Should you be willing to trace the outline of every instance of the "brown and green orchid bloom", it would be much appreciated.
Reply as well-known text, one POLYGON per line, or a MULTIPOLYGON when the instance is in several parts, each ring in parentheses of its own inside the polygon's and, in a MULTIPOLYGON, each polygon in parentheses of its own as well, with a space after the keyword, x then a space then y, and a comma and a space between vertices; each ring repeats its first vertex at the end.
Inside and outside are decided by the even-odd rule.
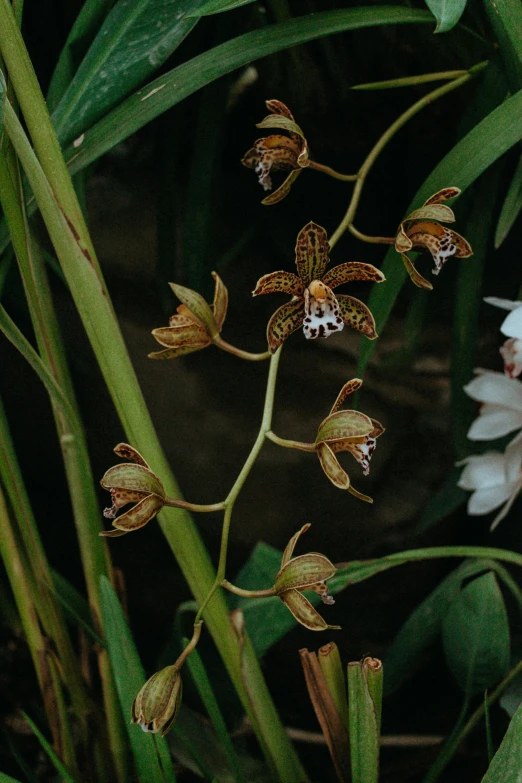
POLYGON ((170 318, 169 326, 157 328, 152 331, 153 336, 161 345, 166 346, 164 350, 150 353, 148 358, 157 359, 169 359, 188 354, 206 347, 219 338, 227 310, 228 302, 228 291, 215 271, 211 273, 215 281, 214 301, 211 307, 201 295, 191 289, 172 283, 168 284, 182 303, 177 309, 177 313, 170 318))
POLYGON ((172 726, 179 712, 182 698, 182 682, 178 667, 174 665, 170 665, 157 672, 144 684, 135 698, 131 710, 131 723, 138 723, 144 732, 158 733, 163 737, 172 726))
POLYGON ((474 254, 468 242, 456 232, 442 225, 437 221, 450 222, 455 222, 455 217, 452 209, 442 202, 452 199, 459 195, 461 191, 456 187, 447 187, 432 195, 420 208, 413 211, 400 225, 395 240, 395 249, 401 256, 407 271, 413 283, 420 288, 432 289, 432 284, 422 277, 407 254, 410 250, 427 252, 431 253, 435 266, 431 273, 438 275, 448 258, 452 256, 459 258, 466 258, 474 254))
POLYGON ((280 187, 260 202, 267 205, 276 203, 284 198, 290 190, 291 186, 301 171, 309 165, 309 155, 307 143, 302 131, 295 122, 292 114, 286 105, 277 100, 267 100, 266 105, 270 113, 256 128, 274 128, 283 130, 289 135, 275 134, 256 140, 252 148, 246 153, 241 162, 248 168, 254 169, 262 186, 266 190, 272 190, 271 172, 278 170, 289 170, 290 172, 280 187))
POLYGON ((356 280, 382 282, 385 278, 379 270, 370 264, 354 262, 345 263, 326 271, 329 260, 329 245, 325 229, 311 221, 298 234, 296 246, 296 263, 298 274, 282 271, 266 274, 258 282, 252 296, 271 293, 286 293, 292 296, 291 302, 281 306, 272 316, 267 326, 267 336, 269 347, 272 354, 295 331, 302 326, 305 338, 327 337, 342 330, 346 324, 372 340, 377 337, 373 316, 367 306, 354 297, 334 294, 332 290, 342 284, 356 280))
POLYGON ((104 510, 103 514, 106 518, 111 519, 115 530, 102 532, 100 535, 108 537, 117 537, 142 527, 155 517, 167 502, 166 495, 161 481, 152 471, 147 463, 138 451, 128 444, 120 443, 115 447, 114 451, 119 457, 132 461, 129 463, 119 464, 110 468, 101 479, 101 486, 111 492, 112 506, 104 510), (120 509, 132 503, 132 508, 120 516, 116 516, 120 509))
POLYGON ((305 524, 290 540, 284 551, 281 563, 281 568, 276 578, 274 590, 277 595, 300 624, 313 631, 320 631, 328 629, 336 629, 340 627, 328 625, 306 597, 302 594, 302 590, 312 590, 319 594, 323 603, 330 605, 334 603, 333 597, 329 595, 326 581, 335 574, 337 569, 326 557, 318 553, 310 553, 292 558, 294 549, 300 536, 309 529, 310 524, 305 524))
POLYGON ((352 379, 343 386, 329 414, 320 425, 314 445, 324 472, 333 484, 340 489, 347 490, 356 497, 367 502, 373 502, 371 498, 359 492, 352 487, 349 477, 339 463, 335 453, 343 451, 349 451, 362 467, 365 475, 369 474, 369 466, 371 457, 376 445, 376 439, 385 431, 380 423, 359 411, 351 410, 339 410, 347 396, 359 389, 363 382, 359 379, 352 379))

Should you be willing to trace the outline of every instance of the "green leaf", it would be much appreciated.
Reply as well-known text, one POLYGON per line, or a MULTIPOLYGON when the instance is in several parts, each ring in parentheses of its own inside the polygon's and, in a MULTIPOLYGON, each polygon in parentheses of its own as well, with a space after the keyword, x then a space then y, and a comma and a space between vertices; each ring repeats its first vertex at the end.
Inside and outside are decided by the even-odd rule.
MULTIPOLYGON (((431 195, 446 186, 453 185, 464 191, 491 165, 522 138, 522 89, 493 111, 473 128, 440 162, 423 184, 405 212, 405 216, 423 203, 431 195)), ((382 270, 386 277, 386 286, 373 286, 368 305, 374 316, 378 334, 382 331, 396 299, 407 276, 399 255, 391 248, 386 255, 382 270)), ((361 378, 375 347, 375 341, 363 340, 361 344, 361 349, 357 374, 361 378)), ((462 261, 461 263, 473 263, 473 257, 462 261)))
POLYGON ((0 69, 0 130, 3 123, 3 113, 4 105, 6 97, 6 84, 4 74, 0 69))
POLYGON ((187 13, 197 7, 199 0, 119 0, 109 14, 54 113, 52 119, 61 143, 69 143, 117 104, 163 64, 197 23, 197 19, 186 19, 187 13))
POLYGON ((489 569, 492 561, 471 560, 464 563, 448 575, 432 593, 416 608, 402 627, 387 652, 384 661, 386 667, 385 690, 386 694, 392 693, 412 674, 417 670, 422 661, 422 655, 437 639, 441 631, 443 621, 452 603, 459 595, 464 581, 472 576, 489 569))
POLYGON ((85 133, 85 137, 78 149, 70 147, 66 153, 66 159, 70 161, 70 169, 73 173, 81 169, 165 111, 216 79, 255 60, 296 45, 338 32, 381 25, 413 23, 429 23, 434 20, 428 11, 388 6, 357 8, 322 12, 289 20, 247 33, 218 46, 198 56, 151 82, 125 101, 85 133))
POLYGON ((52 572, 53 586, 53 592, 68 614, 73 620, 83 627, 95 642, 105 648, 105 642, 95 631, 93 626, 91 612, 87 601, 81 593, 64 577, 59 573, 53 570, 52 572))
POLYGON ((457 486, 457 482, 460 476, 462 468, 453 467, 449 473, 441 487, 429 500, 422 513, 416 532, 421 533, 427 530, 438 522, 451 514, 467 501, 469 493, 457 486))
POLYGON ((0 783, 20 783, 20 781, 2 772, 0 772, 0 783))
MULTIPOLYGON (((120 703, 124 716, 130 716, 132 703, 136 695, 146 680, 144 671, 129 628, 117 596, 110 582, 105 576, 100 576, 102 616, 109 655, 113 669, 120 703)), ((175 776, 165 739, 157 735, 151 735, 143 732, 139 726, 126 720, 127 731, 140 783, 150 783, 150 781, 164 781, 175 783, 175 776)))
POLYGON ((186 16, 189 18, 198 17, 224 12, 254 2, 254 0, 207 0, 203 2, 197 10, 189 12, 186 16))
POLYGON ((495 233, 494 243, 495 249, 499 248, 507 236, 520 213, 522 209, 522 156, 521 156, 513 176, 501 210, 495 233))
POLYGON ((498 40, 500 53, 504 64, 512 92, 516 92, 522 88, 522 4, 517 0, 485 0, 484 5, 495 34, 498 40))
POLYGON ((500 747, 495 755, 489 768, 486 774, 482 779, 482 783, 521 783, 522 777, 522 771, 520 760, 522 753, 522 705, 512 719, 500 747))
POLYGON ((115 0, 86 0, 81 9, 68 35, 64 47, 61 52, 50 82, 46 100, 50 112, 53 112, 73 78, 80 59, 85 53, 105 16, 114 4, 115 0))
POLYGON ((444 619, 442 632, 445 655, 449 667, 457 682, 468 697, 488 688, 500 680, 509 668, 510 656, 510 635, 506 610, 503 598, 494 574, 490 572, 475 579, 465 587, 451 605, 444 619))
POLYGON ((434 33, 442 33, 447 32, 453 28, 458 22, 464 11, 466 6, 466 0, 426 0, 426 4, 437 20, 437 25, 434 33))
POLYGON ((508 714, 511 719, 522 704, 522 673, 519 673, 509 684, 504 691, 500 699, 499 704, 508 714))
POLYGON ((26 713, 22 713, 25 719, 29 725, 32 731, 38 739, 43 749, 53 764, 59 776, 59 779, 64 783, 75 783, 75 781, 58 757, 50 744, 42 733, 26 713))
POLYGON ((368 666, 364 663, 354 662, 348 664, 348 693, 349 715, 350 756, 352 775, 352 783, 377 783, 379 775, 380 710, 378 705, 380 704, 379 693, 375 694, 375 685, 382 695, 382 666, 377 683, 372 683, 374 688, 370 689, 368 681, 368 666))

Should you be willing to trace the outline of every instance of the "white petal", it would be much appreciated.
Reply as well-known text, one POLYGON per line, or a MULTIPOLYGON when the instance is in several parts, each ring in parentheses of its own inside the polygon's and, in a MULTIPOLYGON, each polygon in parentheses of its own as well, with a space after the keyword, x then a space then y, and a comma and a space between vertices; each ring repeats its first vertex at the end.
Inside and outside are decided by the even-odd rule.
POLYGON ((492 523, 490 527, 490 531, 493 531, 500 522, 507 514, 511 508, 517 496, 522 488, 522 482, 519 480, 512 485, 511 495, 507 502, 504 506, 500 512, 495 518, 492 523))
POLYGON ((495 297, 484 297, 483 301, 487 303, 505 310, 514 310, 521 306, 522 306, 522 302, 516 301, 495 297))
POLYGON ((514 482, 521 478, 522 458, 522 433, 519 433, 506 448, 505 453, 505 466, 507 481, 514 482))
POLYGON ((486 514, 498 507, 508 500, 511 496, 513 488, 511 484, 507 484, 480 489, 474 492, 468 502, 467 510, 469 515, 481 515, 486 514))
POLYGON ((522 428, 522 411, 508 410, 504 408, 495 408, 491 411, 492 406, 487 406, 489 411, 480 415, 473 423, 468 432, 467 437, 471 440, 494 440, 522 428))
POLYGON ((502 373, 491 372, 487 372, 477 376, 477 377, 464 387, 464 391, 473 399, 482 402, 495 404, 510 409, 518 410, 522 411, 522 384, 516 379, 509 378, 502 373))
POLYGON ((519 307, 509 314, 503 322, 500 328, 501 332, 508 337, 512 337, 522 339, 522 309, 519 307))
POLYGON ((504 372, 511 378, 517 378, 522 372, 522 340, 515 338, 508 338, 499 350, 504 362, 504 372))
POLYGON ((474 455, 469 457, 465 460, 466 466, 463 471, 459 480, 458 486, 466 490, 476 490, 485 487, 498 486, 506 482, 505 463, 505 459, 503 454, 499 452, 488 452, 481 455, 474 455))
POLYGON ((334 333, 339 332, 344 328, 344 323, 339 311, 339 306, 336 297, 328 286, 320 284, 322 296, 316 298, 310 293, 309 289, 305 289, 305 313, 303 321, 303 330, 304 334, 307 339, 314 339, 318 337, 327 337, 334 333))

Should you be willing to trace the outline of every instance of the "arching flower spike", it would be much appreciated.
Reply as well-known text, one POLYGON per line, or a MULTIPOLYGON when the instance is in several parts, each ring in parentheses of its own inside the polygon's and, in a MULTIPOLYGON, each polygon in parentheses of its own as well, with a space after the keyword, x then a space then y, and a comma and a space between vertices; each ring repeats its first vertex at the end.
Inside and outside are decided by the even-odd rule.
POLYGON ((115 447, 114 452, 123 459, 131 460, 131 464, 127 463, 114 466, 107 471, 101 480, 100 485, 111 492, 112 506, 103 511, 105 517, 113 520, 112 524, 115 530, 103 532, 99 534, 106 537, 117 537, 142 527, 155 517, 166 503, 166 495, 160 479, 154 474, 145 460, 132 446, 121 442, 115 447), (134 504, 130 510, 118 517, 116 516, 119 510, 130 503, 134 504))
POLYGON ((365 475, 369 474, 370 460, 376 445, 376 440, 384 431, 382 425, 377 421, 358 411, 352 410, 339 410, 347 396, 359 389, 363 382, 359 379, 352 379, 343 386, 329 414, 319 427, 315 443, 315 447, 325 474, 336 487, 347 490, 356 497, 367 502, 374 502, 371 498, 360 493, 351 486, 350 478, 338 462, 336 453, 343 451, 348 451, 352 454, 362 467, 365 475))
POLYGON ((309 165, 309 155, 307 143, 302 131, 295 122, 292 114, 285 104, 277 100, 267 100, 266 105, 270 113, 262 122, 255 126, 259 128, 276 128, 286 131, 289 135, 275 134, 256 140, 253 147, 246 153, 241 162, 248 168, 254 169, 262 186, 266 190, 272 190, 271 171, 282 170, 291 170, 281 186, 261 202, 266 205, 271 205, 283 199, 289 192, 292 184, 303 169, 309 165))
POLYGON ((379 270, 370 264, 350 262, 339 265, 326 272, 330 248, 325 229, 311 221, 298 234, 296 246, 296 263, 298 274, 282 271, 266 274, 258 282, 252 296, 271 293, 286 293, 292 295, 292 300, 278 309, 270 319, 267 329, 267 340, 272 354, 295 331, 302 326, 305 337, 309 339, 328 336, 343 329, 345 324, 355 329, 370 339, 377 338, 373 316, 367 306, 354 297, 334 294, 332 290, 342 284, 356 280, 381 282, 386 278, 379 270))
POLYGON ((329 595, 326 580, 333 576, 337 569, 326 557, 318 553, 310 553, 292 558, 294 549, 300 536, 309 529, 310 524, 305 524, 290 540, 285 549, 281 563, 281 568, 276 578, 274 589, 278 596, 300 624, 313 631, 320 631, 328 629, 337 629, 341 627, 328 625, 306 597, 302 594, 302 590, 312 590, 319 594, 324 604, 331 605, 335 602, 333 597, 329 595))
POLYGON ((208 305, 201 295, 189 288, 172 283, 168 284, 182 303, 177 309, 177 314, 172 316, 169 321, 169 326, 157 328, 152 331, 153 336, 161 345, 165 346, 165 350, 150 353, 148 358, 157 359, 169 359, 188 354, 206 347, 219 337, 227 311, 228 301, 228 291, 215 271, 211 273, 215 281, 214 301, 212 306, 208 305))
POLYGON ((468 242, 456 232, 442 225, 437 221, 454 222, 455 218, 453 211, 446 205, 442 203, 459 195, 461 191, 456 187, 449 187, 435 193, 425 202, 421 208, 415 210, 400 224, 395 241, 395 249, 401 256, 407 271, 412 281, 416 286, 427 289, 433 289, 432 285, 419 273, 411 260, 406 254, 411 250, 430 252, 433 258, 435 266, 431 273, 437 276, 449 257, 464 258, 471 256, 473 252, 468 242))

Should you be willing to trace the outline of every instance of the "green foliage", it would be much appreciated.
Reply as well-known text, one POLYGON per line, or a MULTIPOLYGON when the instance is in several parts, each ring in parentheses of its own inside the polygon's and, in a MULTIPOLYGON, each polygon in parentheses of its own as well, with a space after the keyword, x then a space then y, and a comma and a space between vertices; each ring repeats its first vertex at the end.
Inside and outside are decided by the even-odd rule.
POLYGON ((510 722, 508 729, 497 752, 494 757, 490 766, 486 774, 482 779, 482 783, 520 783, 521 775, 520 759, 522 752, 522 707, 521 705, 510 722))
POLYGON ((467 0, 426 0, 426 4, 437 20, 437 25, 434 33, 444 33, 449 31, 457 24, 465 9, 467 0))
POLYGON ((51 761, 55 768, 60 780, 63 783, 76 783, 73 777, 69 773, 64 765, 59 758, 46 738, 33 721, 30 719, 28 715, 24 714, 24 718, 35 735, 44 751, 51 761))
POLYGON ((522 155, 514 172, 499 216, 494 239, 494 243, 496 250, 500 247, 509 233, 520 213, 522 209, 522 155))
POLYGON ((187 15, 189 18, 210 15, 227 11, 232 10, 238 7, 254 2, 254 0, 204 0, 198 9, 192 11, 187 15))
POLYGON ((503 677, 509 667, 510 653, 510 636, 506 608, 496 577, 492 572, 474 579, 463 589, 452 603, 443 619, 442 630, 445 654, 450 670, 466 695, 470 696, 489 688, 503 677))

